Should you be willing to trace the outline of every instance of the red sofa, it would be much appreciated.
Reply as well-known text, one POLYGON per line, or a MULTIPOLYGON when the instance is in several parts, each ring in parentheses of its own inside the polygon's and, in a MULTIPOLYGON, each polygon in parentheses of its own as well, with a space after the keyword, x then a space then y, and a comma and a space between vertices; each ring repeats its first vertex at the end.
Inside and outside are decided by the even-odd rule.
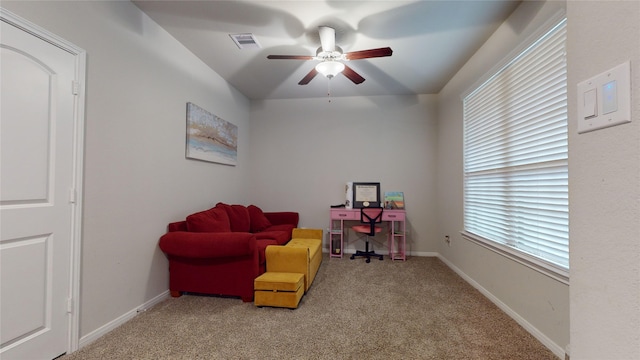
POLYGON ((269 245, 284 245, 291 239, 292 231, 298 226, 299 216, 298 212, 264 212, 256 206, 232 205, 218 203, 215 207, 208 210, 189 215, 184 221, 175 222, 168 224, 168 232, 160 238, 159 246, 169 259, 170 285, 171 296, 177 297, 186 292, 242 297, 243 302, 253 301, 253 289, 254 279, 266 271, 265 248, 269 245))

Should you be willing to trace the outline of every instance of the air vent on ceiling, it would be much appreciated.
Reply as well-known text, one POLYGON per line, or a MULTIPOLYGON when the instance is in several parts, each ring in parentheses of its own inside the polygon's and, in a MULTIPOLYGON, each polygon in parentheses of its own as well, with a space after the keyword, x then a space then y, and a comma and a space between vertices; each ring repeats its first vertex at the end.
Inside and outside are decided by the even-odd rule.
POLYGON ((240 34, 228 34, 232 39, 239 49, 261 48, 260 44, 258 43, 253 34, 249 33, 242 33, 240 34))

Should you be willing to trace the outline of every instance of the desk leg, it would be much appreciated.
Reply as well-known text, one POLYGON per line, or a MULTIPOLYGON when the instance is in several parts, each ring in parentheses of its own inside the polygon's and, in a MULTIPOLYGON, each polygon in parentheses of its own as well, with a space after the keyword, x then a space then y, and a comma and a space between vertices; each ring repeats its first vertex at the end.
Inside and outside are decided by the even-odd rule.
POLYGON ((390 240, 390 244, 389 255, 392 260, 401 260, 405 261, 406 259, 405 247, 406 247, 406 221, 391 221, 391 228, 389 234, 390 240))
POLYGON ((388 239, 389 249, 388 255, 391 260, 395 259, 394 258, 395 245, 394 232, 394 223, 392 220, 390 223, 390 227, 388 233, 388 239))
POLYGON ((342 258, 344 243, 343 245, 344 237, 344 224, 342 219, 338 220, 330 219, 329 236, 329 250, 330 258, 333 257, 342 258), (339 221, 339 228, 334 227, 339 221))

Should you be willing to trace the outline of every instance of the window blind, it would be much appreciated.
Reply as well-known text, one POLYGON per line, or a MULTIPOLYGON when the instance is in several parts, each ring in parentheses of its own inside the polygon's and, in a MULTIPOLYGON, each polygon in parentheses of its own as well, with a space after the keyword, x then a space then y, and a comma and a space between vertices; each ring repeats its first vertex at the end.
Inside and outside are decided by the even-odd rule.
POLYGON ((568 201, 567 81, 565 51, 566 33, 566 20, 563 20, 464 99, 464 221, 465 231, 486 240, 498 243, 566 271, 569 266, 568 201))

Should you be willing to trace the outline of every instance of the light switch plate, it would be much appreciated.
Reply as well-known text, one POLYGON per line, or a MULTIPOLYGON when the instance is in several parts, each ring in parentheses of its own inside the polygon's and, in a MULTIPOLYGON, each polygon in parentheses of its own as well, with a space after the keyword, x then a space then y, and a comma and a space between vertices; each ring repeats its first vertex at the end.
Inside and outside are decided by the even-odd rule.
POLYGON ((630 62, 628 61, 608 71, 602 73, 582 82, 577 85, 578 98, 578 133, 583 133, 616 125, 627 123, 631 121, 630 106, 631 96, 630 91, 631 87, 630 80, 630 62), (594 111, 593 97, 594 91, 596 95, 595 104, 595 116, 593 115, 594 111))

